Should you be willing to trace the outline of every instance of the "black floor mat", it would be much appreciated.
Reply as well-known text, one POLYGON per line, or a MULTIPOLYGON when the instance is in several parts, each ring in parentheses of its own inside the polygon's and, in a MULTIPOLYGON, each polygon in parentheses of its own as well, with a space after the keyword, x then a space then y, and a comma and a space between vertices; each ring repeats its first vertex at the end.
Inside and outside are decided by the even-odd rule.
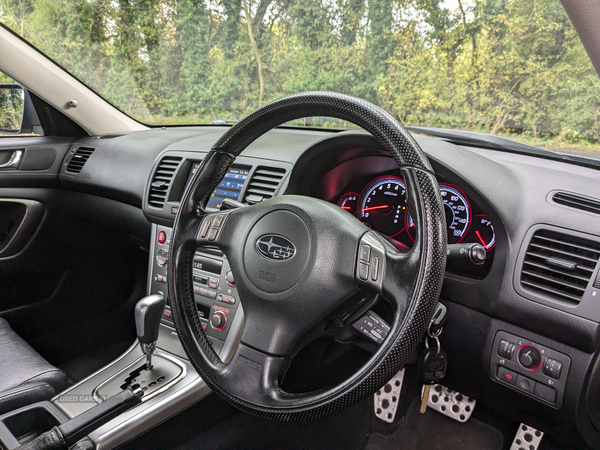
POLYGON ((279 423, 263 420, 235 410, 215 396, 211 396, 130 443, 123 445, 124 449, 150 450, 155 449, 190 450, 194 449, 229 450, 245 449, 292 450, 364 450, 455 450, 501 450, 503 441, 501 433, 496 429, 472 418, 466 423, 459 423, 431 409, 421 416, 416 400, 408 409, 407 413, 396 427, 386 425, 374 418, 372 399, 368 399, 341 413, 315 421, 295 423, 279 423))
POLYGON ((132 344, 131 340, 119 342, 91 352, 83 356, 58 364, 57 367, 63 370, 72 381, 77 382, 83 379, 89 375, 95 372, 118 357, 132 344))
POLYGON ((393 432, 387 435, 377 432, 370 435, 365 450, 420 450, 424 449, 431 450, 501 450, 503 446, 503 436, 498 430, 471 417, 466 423, 460 423, 436 411, 429 409, 423 414, 419 413, 419 401, 413 401, 406 415, 393 432))

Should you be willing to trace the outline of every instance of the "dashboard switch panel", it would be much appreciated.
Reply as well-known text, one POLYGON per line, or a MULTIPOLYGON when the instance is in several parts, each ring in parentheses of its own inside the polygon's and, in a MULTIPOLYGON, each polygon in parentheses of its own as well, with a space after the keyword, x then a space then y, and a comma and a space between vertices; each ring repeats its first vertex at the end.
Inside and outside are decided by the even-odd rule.
POLYGON ((507 387, 557 409, 561 408, 569 369, 571 361, 569 357, 543 345, 504 331, 498 331, 495 336, 490 359, 490 375, 493 380, 507 387))

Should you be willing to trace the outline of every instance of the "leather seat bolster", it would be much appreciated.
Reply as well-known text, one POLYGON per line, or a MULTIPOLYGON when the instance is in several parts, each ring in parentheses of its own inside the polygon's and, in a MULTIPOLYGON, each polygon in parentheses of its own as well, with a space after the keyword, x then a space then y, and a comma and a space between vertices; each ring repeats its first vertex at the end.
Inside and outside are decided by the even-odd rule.
POLYGON ((0 392, 0 415, 26 405, 50 399, 55 393, 54 389, 47 382, 34 382, 32 383, 28 383, 0 392))
POLYGON ((6 320, 0 318, 0 414, 34 402, 48 400, 65 389, 68 385, 68 380, 65 373, 48 362, 40 355, 12 329, 6 320))

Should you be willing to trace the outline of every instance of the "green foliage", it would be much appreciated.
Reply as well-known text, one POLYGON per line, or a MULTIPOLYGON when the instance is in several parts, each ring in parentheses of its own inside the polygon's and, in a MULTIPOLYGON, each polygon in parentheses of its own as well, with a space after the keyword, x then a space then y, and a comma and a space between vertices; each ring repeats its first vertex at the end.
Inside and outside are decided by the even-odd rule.
POLYGON ((0 133, 2 130, 16 132, 20 130, 23 116, 24 98, 23 89, 14 89, 2 88, 0 91, 0 133))
MULTIPOLYGON (((363 97, 385 108, 406 124, 456 128, 519 136, 524 140, 540 142, 550 139, 573 143, 600 140, 600 81, 558 0, 248 0, 249 18, 241 0, 0 0, 0 20, 24 37, 127 114, 148 123, 205 123, 215 119, 236 120, 256 108, 259 101, 259 76, 264 78, 264 101, 307 90, 333 90, 363 97), (252 47, 249 28, 258 46, 252 47)), ((332 125, 333 121, 313 120, 311 124, 332 125)))

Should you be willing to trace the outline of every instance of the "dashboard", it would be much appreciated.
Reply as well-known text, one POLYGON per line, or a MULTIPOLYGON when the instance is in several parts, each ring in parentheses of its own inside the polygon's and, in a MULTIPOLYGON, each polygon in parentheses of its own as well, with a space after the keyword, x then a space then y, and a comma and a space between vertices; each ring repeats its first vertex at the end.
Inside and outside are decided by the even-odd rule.
MULTIPOLYGON (((480 244, 486 251, 485 264, 475 267, 448 267, 440 300, 448 307, 449 319, 441 339, 449 358, 447 381, 452 388, 538 428, 559 427, 569 433, 578 433, 600 446, 600 406, 593 398, 600 383, 600 364, 596 356, 600 341, 600 215, 557 202, 556 194, 572 194, 591 199, 598 198, 598 170, 528 156, 454 145, 439 139, 415 135, 435 171, 444 205, 449 245, 480 244), (519 358, 520 343, 540 351, 540 366, 525 368, 519 358), (505 369, 530 380, 531 392, 502 379, 505 369), (544 367, 562 364, 558 379, 546 373, 544 367), (566 261, 577 261, 572 272, 557 266, 566 261)), ((335 204, 372 228, 401 250, 412 247, 415 231, 406 197, 406 186, 398 166, 373 137, 362 131, 332 132, 281 128, 273 130, 253 143, 240 157, 213 194, 210 206, 218 210, 224 198, 251 204, 281 194, 307 195, 335 204)), ((185 186, 204 157, 226 128, 214 127, 194 127, 136 132, 109 139, 84 137, 72 145, 59 176, 62 187, 125 202, 142 209, 153 230, 150 246, 148 292, 164 291, 170 232, 185 186), (81 147, 95 149, 79 175, 66 171, 68 161, 81 147)), ((226 257, 213 249, 199 249, 193 269, 198 313, 216 349, 224 348, 243 324, 243 299, 239 298, 226 257)), ((172 327, 172 320, 165 316, 165 323, 172 327)))

